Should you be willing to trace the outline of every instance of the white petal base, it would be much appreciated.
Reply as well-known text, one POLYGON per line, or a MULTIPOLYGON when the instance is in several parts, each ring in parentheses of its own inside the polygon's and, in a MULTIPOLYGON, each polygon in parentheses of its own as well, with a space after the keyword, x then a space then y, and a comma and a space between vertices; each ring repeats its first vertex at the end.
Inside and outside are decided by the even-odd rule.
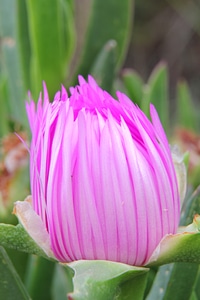
POLYGON ((13 212, 17 217, 24 228, 30 236, 40 248, 44 251, 46 255, 55 259, 55 257, 51 249, 50 242, 50 238, 48 233, 41 219, 32 208, 32 198, 33 197, 29 196, 23 201, 16 201, 14 207, 13 212))

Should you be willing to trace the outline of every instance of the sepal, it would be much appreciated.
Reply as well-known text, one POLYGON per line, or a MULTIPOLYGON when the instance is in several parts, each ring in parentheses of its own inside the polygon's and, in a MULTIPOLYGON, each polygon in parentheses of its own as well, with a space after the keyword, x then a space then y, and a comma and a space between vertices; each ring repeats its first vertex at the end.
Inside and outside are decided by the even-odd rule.
POLYGON ((193 220, 193 223, 185 227, 179 227, 179 233, 173 235, 171 234, 165 236, 154 251, 151 257, 146 265, 149 266, 158 266, 166 264, 173 262, 183 262, 200 263, 200 216, 196 214, 193 220))

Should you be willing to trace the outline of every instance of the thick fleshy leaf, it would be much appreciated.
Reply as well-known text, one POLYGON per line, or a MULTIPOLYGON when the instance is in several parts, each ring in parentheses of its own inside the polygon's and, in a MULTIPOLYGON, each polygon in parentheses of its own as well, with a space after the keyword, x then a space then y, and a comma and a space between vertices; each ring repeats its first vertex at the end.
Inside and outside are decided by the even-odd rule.
POLYGON ((194 104, 193 104, 188 86, 186 82, 182 80, 181 82, 180 80, 177 86, 177 124, 178 126, 182 126, 188 129, 196 130, 197 128, 197 118, 198 114, 196 114, 196 112, 194 108, 194 104))
POLYGON ((147 264, 147 266, 151 266, 155 265, 157 266, 173 262, 183 262, 200 263, 200 232, 196 233, 188 232, 184 232, 184 233, 173 235, 169 235, 163 239, 159 246, 147 264), (160 252, 161 253, 157 256, 158 252, 160 252))
POLYGON ((23 300, 27 299, 25 300, 31 299, 14 267, 3 247, 0 246, 0 299, 4 299, 10 300, 8 299, 23 300))
POLYGON ((32 239, 28 234, 24 228, 20 224, 16 226, 11 225, 7 224, 0 224, 0 245, 1 245, 8 248, 14 249, 32 254, 34 254, 48 258, 47 257, 47 256, 44 252, 32 239))
POLYGON ((65 296, 69 293, 73 291, 73 285, 72 278, 74 275, 74 273, 72 269, 68 267, 68 269, 65 265, 65 267, 59 264, 56 264, 55 269, 52 287, 52 298, 55 300, 59 300, 68 298, 65 296))
POLYGON ((109 1, 105 0, 92 0, 92 6, 90 16, 89 24, 86 32, 86 36, 82 51, 78 68, 76 71, 75 78, 77 78, 77 74, 81 74, 86 77, 90 70, 91 67, 94 63, 95 59, 99 52, 106 43, 110 40, 115 40, 117 43, 117 61, 118 67, 123 60, 125 52, 126 52, 130 35, 131 23, 133 12, 133 0, 113 0, 109 1))
POLYGON ((154 104, 161 120, 163 126, 166 131, 168 130, 169 122, 169 109, 168 104, 169 106, 168 93, 168 73, 166 63, 160 62, 153 71, 149 79, 146 87, 144 92, 145 92, 142 104, 142 108, 144 112, 148 115, 149 115, 149 104, 152 103, 154 104))
POLYGON ((17 9, 17 30, 19 49, 19 53, 21 61, 21 67, 23 78, 24 83, 26 90, 29 90, 31 86, 30 79, 30 72, 31 52, 31 43, 29 35, 28 15, 27 14, 27 1, 25 0, 18 0, 16 1, 17 9))
POLYGON ((8 105, 7 101, 4 100, 8 98, 7 84, 8 86, 7 80, 5 75, 1 74, 1 69, 0 71, 0 108, 1 106, 0 113, 0 137, 4 136, 5 135, 10 131, 9 127, 8 116, 8 105))
POLYGON ((144 84, 141 77, 133 70, 125 69, 122 74, 123 80, 123 82, 127 91, 127 93, 130 98, 133 102, 137 104, 141 107, 141 104, 143 96, 143 86, 144 84))
POLYGON ((31 88, 32 92, 38 94, 41 89, 41 84, 42 80, 45 80, 49 89, 50 96, 53 97, 53 95, 60 86, 60 84, 64 81, 67 71, 67 64, 71 55, 72 50, 72 46, 74 43, 74 35, 71 31, 73 30, 71 5, 69 5, 67 0, 37 0, 33 1, 27 0, 27 9, 29 24, 29 34, 31 42, 31 62, 30 66, 32 87, 31 88))
POLYGON ((20 65, 20 58, 19 56, 16 29, 16 0, 2 0, 0 3, 0 21, 1 51, 1 56, 2 62, 0 67, 7 79, 7 98, 3 100, 8 102, 9 107, 8 110, 7 115, 15 121, 19 122, 24 124, 27 120, 25 114, 25 107, 23 102, 25 97, 25 91, 23 83, 20 65))
POLYGON ((51 288, 53 280, 55 267, 55 263, 51 261, 45 259, 41 257, 34 256, 30 256, 29 260, 28 269, 26 275, 26 287, 32 299, 42 300, 47 299, 51 299, 51 288))
POLYGON ((71 263, 68 266, 73 269, 75 273, 73 279, 74 287, 74 291, 68 294, 68 299, 73 300, 78 300, 85 299, 90 300, 97 299, 95 300, 114 299, 130 299, 138 300, 143 299, 144 291, 146 284, 146 277, 148 270, 147 268, 143 268, 135 267, 124 264, 107 261, 85 261, 79 261, 71 263))
POLYGON ((193 292, 193 288, 195 284, 195 280, 198 272, 199 267, 198 264, 182 263, 177 263, 175 264, 170 264, 163 266, 161 266, 155 278, 154 283, 150 292, 145 300, 155 300, 155 299, 159 300, 166 299, 164 300, 179 299, 189 299, 193 292))
POLYGON ((196 295, 197 299, 200 299, 200 266, 199 268, 196 281, 195 280, 194 292, 196 295))
POLYGON ((151 289, 146 298, 146 300, 159 300, 163 299, 163 298, 169 282, 173 266, 173 264, 166 264, 168 265, 161 266, 158 271, 154 279, 151 289))
POLYGON ((116 57, 116 49, 117 45, 115 41, 113 40, 109 40, 100 52, 97 57, 91 70, 91 73, 97 81, 100 86, 107 91, 110 92, 112 91, 112 87, 115 73, 116 57))

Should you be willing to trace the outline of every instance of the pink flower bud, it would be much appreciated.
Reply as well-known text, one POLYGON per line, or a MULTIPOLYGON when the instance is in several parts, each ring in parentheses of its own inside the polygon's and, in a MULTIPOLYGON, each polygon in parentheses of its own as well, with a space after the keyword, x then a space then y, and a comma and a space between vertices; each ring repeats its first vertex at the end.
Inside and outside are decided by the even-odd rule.
POLYGON ((131 102, 126 95, 117 92, 118 101, 100 88, 90 75, 87 83, 83 78, 79 76, 79 86, 70 89, 70 97, 63 86, 61 91, 56 94, 53 103, 49 102, 48 94, 45 85, 43 101, 41 95, 36 108, 32 99, 27 105, 27 109, 32 135, 32 140, 30 148, 30 171, 33 208, 40 217, 49 235, 51 248, 55 256, 59 261, 66 262, 82 259, 96 259, 116 261, 134 265, 143 265, 147 262, 157 245, 166 234, 175 233, 178 226, 180 214, 180 204, 177 180, 170 150, 167 139, 154 106, 150 106, 152 123, 138 107, 131 102))

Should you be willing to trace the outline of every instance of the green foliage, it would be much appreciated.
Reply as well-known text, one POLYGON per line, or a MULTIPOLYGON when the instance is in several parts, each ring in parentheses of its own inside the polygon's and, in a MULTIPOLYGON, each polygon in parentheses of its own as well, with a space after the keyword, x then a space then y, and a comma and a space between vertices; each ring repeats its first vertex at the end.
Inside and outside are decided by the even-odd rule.
POLYGON ((12 263, 9 258, 4 249, 0 245, 0 275, 1 273, 0 280, 0 299, 5 299, 9 300, 13 299, 20 300, 29 300, 31 299, 26 290, 19 276, 14 268, 12 263))
POLYGON ((130 69, 127 69, 123 71, 122 76, 125 87, 128 95, 132 101, 140 106, 143 98, 143 86, 144 84, 142 79, 135 71, 130 69))
POLYGON ((0 3, 0 34, 1 40, 0 47, 1 45, 0 68, 0 80, 1 78, 0 87, 0 95, 1 99, 0 102, 4 105, 1 106, 2 114, 5 113, 3 120, 7 117, 7 123, 11 120, 24 124, 26 123, 24 100, 25 95, 24 90, 24 86, 22 78, 22 74, 20 64, 20 57, 18 49, 16 27, 16 16, 15 12, 16 8, 16 1, 12 0, 2 0, 0 3))
POLYGON ((54 263, 41 257, 31 256, 30 255, 27 270, 25 284, 28 291, 32 299, 42 300, 45 299, 50 299, 51 297, 51 291, 50 286, 52 285, 55 267, 54 263))
POLYGON ((0 108, 1 106, 0 113, 0 136, 1 138, 4 134, 8 134, 9 132, 9 123, 8 110, 8 106, 6 100, 8 99, 7 82, 6 78, 4 76, 4 79, 2 74, 0 74, 0 108))
POLYGON ((142 104, 142 108, 144 108, 144 110, 148 115, 148 111, 146 110, 147 106, 149 108, 150 103, 154 104, 160 117, 162 121, 162 125, 167 132, 169 125, 169 109, 168 88, 168 74, 167 67, 165 63, 159 63, 153 71, 148 81, 147 86, 145 90, 145 95, 144 100, 142 104))
POLYGON ((115 74, 116 58, 116 51, 117 45, 115 41, 113 40, 109 40, 100 52, 97 57, 91 69, 91 73, 93 77, 97 80, 98 84, 104 89, 109 92, 111 92, 115 74))
POLYGON ((130 28, 133 9, 133 0, 123 0, 125 1, 117 0, 109 0, 111 1, 103 0, 93 0, 90 14, 89 23, 86 34, 86 38, 84 44, 81 54, 79 64, 75 74, 75 83, 77 80, 77 74, 82 74, 85 78, 91 70, 91 66, 95 63, 95 59, 99 52, 103 47, 109 40, 115 40, 117 44, 117 62, 116 67, 120 68, 119 67, 124 59, 127 48, 130 35, 130 28))
POLYGON ((153 299, 162 300, 169 300, 174 299, 188 300, 193 292, 193 288, 195 285, 195 281, 199 268, 198 264, 181 263, 177 264, 164 265, 160 268, 157 274, 151 291, 145 300, 155 300, 153 299))
POLYGON ((52 299, 57 300, 59 300, 66 299, 66 295, 71 292, 73 292, 73 285, 72 278, 74 275, 74 271, 69 267, 58 264, 56 264, 55 269, 53 281, 52 289, 52 299))
POLYGON ((197 121, 198 121, 197 117, 191 97, 188 85, 187 85, 186 81, 183 80, 178 82, 177 89, 177 122, 179 126, 196 131, 198 127, 197 126, 197 121))
POLYGON ((22 19, 18 18, 19 22, 19 42, 21 47, 22 61, 25 60, 23 64, 24 76, 30 78, 30 85, 28 86, 32 91, 35 96, 38 94, 41 89, 41 84, 43 80, 46 81, 51 98, 59 88, 61 83, 64 82, 67 72, 68 63, 72 53, 74 42, 74 36, 73 21, 71 7, 67 0, 40 0, 33 1, 27 0, 23 7, 23 9, 19 0, 19 14, 22 8, 23 12, 27 11, 27 16, 22 19), (28 26, 29 31, 24 33, 24 28, 28 26), (24 54, 28 47, 29 56, 24 54))

